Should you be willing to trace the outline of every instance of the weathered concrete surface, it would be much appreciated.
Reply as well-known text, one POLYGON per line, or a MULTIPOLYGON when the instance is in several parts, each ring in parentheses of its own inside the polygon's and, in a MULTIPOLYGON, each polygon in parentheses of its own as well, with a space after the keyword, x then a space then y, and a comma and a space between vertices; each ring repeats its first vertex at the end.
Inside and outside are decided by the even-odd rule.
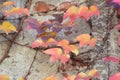
MULTIPOLYGON (((27 72, 29 68, 36 53, 36 51, 27 47, 23 46, 25 47, 15 44, 14 43, 12 47, 11 47, 9 55, 10 57, 6 59, 5 60, 0 66, 0 74, 6 74, 11 76, 11 80, 15 80, 19 77, 20 77, 24 76, 27 72)), ((38 51, 34 62, 30 72, 31 72, 29 76, 28 75, 28 80, 42 80, 46 77, 50 75, 54 75, 60 78, 62 77, 61 73, 57 71, 59 64, 58 62, 53 63, 49 62, 49 57, 50 56, 46 55, 40 51, 38 51)), ((116 29, 112 29, 114 30, 111 30, 108 42, 109 42, 109 47, 104 49, 107 50, 102 54, 101 55, 101 60, 96 61, 95 64, 94 68, 98 69, 101 73, 101 79, 99 80, 107 80, 108 78, 108 69, 110 65, 110 71, 112 71, 112 73, 120 71, 119 64, 115 64, 115 65, 112 63, 108 64, 103 62, 102 59, 103 58, 109 54, 109 55, 113 55, 120 56, 119 54, 120 50, 117 44, 117 35, 119 34, 117 30, 116 29), (109 53, 106 51, 109 50, 109 53)), ((98 38, 98 40, 97 44, 95 48, 96 49, 102 47, 99 45, 103 43, 102 39, 106 32, 106 30, 108 14, 107 15, 108 8, 104 7, 105 5, 105 0, 97 1, 99 0, 93 0, 90 2, 92 2, 98 5, 100 9, 101 15, 100 17, 94 17, 92 18, 93 28, 93 32, 92 30, 93 36, 94 36, 98 38)), ((63 38, 71 39, 80 34, 85 33, 90 33, 89 25, 87 24, 85 20, 82 19, 77 21, 78 24, 77 27, 73 28, 72 34, 68 36, 62 35, 64 33, 62 32, 59 33, 58 38, 64 39, 63 38)), ((23 30, 19 35, 16 40, 17 43, 31 45, 31 43, 35 40, 36 32, 33 30, 26 31, 25 28, 25 24, 23 27, 23 30)), ((7 40, 1 36, 0 37, 0 55, 2 56, 3 53, 7 46, 7 40)), ((38 14, 34 14, 32 17, 36 18, 43 21, 50 19, 54 19, 54 17, 50 15, 44 16, 39 16, 38 14)), ((52 1, 46 0, 42 0, 45 1, 47 3, 51 4, 55 4, 57 7, 61 2, 68 1, 72 1, 70 0, 50 0, 52 1)), ((33 7, 36 1, 40 1, 38 0, 33 0, 30 10, 32 14, 33 11, 33 7)), ((97 53, 95 51, 88 53, 90 54, 89 56, 93 58, 94 58, 97 53)), ((73 70, 71 71, 67 71, 69 75, 70 74, 75 74, 78 72, 73 70)), ((19 6, 23 6, 24 1, 19 4, 21 2, 17 2, 19 6)), ((79 0, 82 1, 76 0, 76 1, 80 3, 85 0, 79 0)), ((83 71, 83 69, 80 69, 80 71, 83 71)), ((14 1, 18 1, 19 0, 14 0, 14 1)), ((10 34, 9 38, 11 36, 10 34)), ((82 52, 81 49, 80 51, 82 52)), ((60 13, 59 11, 58 13, 60 13)), ((20 0, 21 1, 23 0, 20 0)), ((85 49, 86 51, 86 48, 85 49)), ((84 50, 83 51, 84 53, 84 50)))

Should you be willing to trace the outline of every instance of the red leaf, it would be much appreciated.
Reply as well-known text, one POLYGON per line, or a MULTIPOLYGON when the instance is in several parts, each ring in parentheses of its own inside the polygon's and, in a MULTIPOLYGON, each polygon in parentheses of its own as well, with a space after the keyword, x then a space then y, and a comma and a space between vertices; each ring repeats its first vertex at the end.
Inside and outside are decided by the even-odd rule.
POLYGON ((110 76, 109 80, 120 80, 120 72, 117 73, 110 76))
POLYGON ((102 60, 105 62, 111 61, 115 63, 118 63, 120 60, 120 59, 114 56, 108 56, 110 57, 106 57, 102 60))

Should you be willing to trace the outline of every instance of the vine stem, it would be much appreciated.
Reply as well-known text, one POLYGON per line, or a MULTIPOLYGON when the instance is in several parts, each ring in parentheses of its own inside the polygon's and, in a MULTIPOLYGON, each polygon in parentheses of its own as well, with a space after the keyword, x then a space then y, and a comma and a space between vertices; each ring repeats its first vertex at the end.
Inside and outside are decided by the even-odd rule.
MULTIPOLYGON (((22 18, 19 25, 17 30, 18 32, 13 35, 11 40, 7 45, 7 47, 5 51, 0 59, 0 64, 8 57, 10 56, 8 55, 13 43, 14 43, 14 41, 20 32, 21 32, 23 23, 24 23, 24 20, 28 17, 26 16, 22 18)), ((31 4, 31 1, 33 0, 28 0, 26 3, 27 6, 24 6, 29 9, 31 4)))
POLYGON ((25 80, 27 80, 28 75, 29 77, 30 71, 35 60, 38 52, 38 49, 36 49, 36 51, 32 61, 30 66, 26 74, 23 78, 25 80))

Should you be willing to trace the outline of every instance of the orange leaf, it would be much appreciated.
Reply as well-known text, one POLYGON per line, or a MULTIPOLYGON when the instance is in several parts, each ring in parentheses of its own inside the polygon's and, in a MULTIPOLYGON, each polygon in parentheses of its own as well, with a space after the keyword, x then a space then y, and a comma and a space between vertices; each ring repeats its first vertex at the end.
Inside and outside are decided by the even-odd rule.
POLYGON ((59 80, 57 78, 52 75, 48 77, 43 80, 59 80))
POLYGON ((96 45, 97 39, 96 38, 92 38, 89 42, 89 46, 94 47, 96 45))
POLYGON ((84 34, 77 36, 75 39, 75 41, 79 41, 80 42, 79 45, 81 47, 88 44, 91 36, 88 34, 84 34))
POLYGON ((80 72, 77 76, 76 78, 80 79, 84 79, 87 80, 88 79, 88 75, 82 72, 80 72))
POLYGON ((72 23, 77 17, 78 12, 78 8, 75 6, 73 6, 69 8, 64 15, 63 19, 65 19, 69 17, 72 23))
POLYGON ((100 76, 99 72, 95 69, 93 69, 88 72, 88 76, 91 78, 99 78, 100 76))
POLYGON ((70 75, 72 76, 69 76, 65 78, 61 79, 64 80, 75 80, 76 75, 75 77, 75 75, 70 75))
POLYGON ((95 15, 99 16, 100 14, 100 13, 97 6, 96 5, 92 5, 91 7, 90 5, 90 12, 91 16, 95 15))
POLYGON ((0 80, 9 80, 9 76, 7 75, 0 75, 0 80))

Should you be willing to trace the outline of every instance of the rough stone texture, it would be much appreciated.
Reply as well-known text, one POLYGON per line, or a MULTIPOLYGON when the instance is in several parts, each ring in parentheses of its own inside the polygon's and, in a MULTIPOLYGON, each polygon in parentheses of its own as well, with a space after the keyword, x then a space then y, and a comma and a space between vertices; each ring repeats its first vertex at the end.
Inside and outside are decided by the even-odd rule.
MULTIPOLYGON (((10 50, 9 55, 10 57, 4 60, 0 66, 0 74, 6 74, 10 76, 11 76, 11 80, 15 80, 19 77, 21 77, 25 75, 29 68, 35 55, 36 51, 30 48, 21 46, 14 43, 10 50)), ((62 76, 60 72, 57 71, 60 63, 57 62, 53 63, 49 62, 49 57, 50 56, 46 55, 40 51, 38 51, 35 60, 31 69, 31 72, 29 76, 28 75, 28 80, 42 80, 46 77, 53 74, 54 75, 61 79, 62 76)), ((108 17, 108 12, 107 14, 108 8, 103 6, 105 6, 105 0, 99 0, 101 1, 95 0, 91 0, 91 2, 97 4, 99 7, 101 14, 101 16, 99 17, 92 17, 93 30, 92 32, 93 36, 97 37, 99 39, 95 48, 97 51, 97 48, 101 48, 101 46, 99 46, 103 43, 102 39, 106 32, 107 21, 108 17)), ((111 30, 108 42, 109 42, 109 46, 106 50, 106 47, 105 50, 101 56, 102 57, 101 59, 109 54, 110 55, 120 56, 119 51, 120 53, 120 50, 117 44, 117 37, 119 33, 115 28, 111 30)), ((101 73, 102 74, 100 80, 108 80, 108 70, 109 66, 110 68, 111 73, 114 73, 120 71, 120 66, 119 64, 115 64, 110 62, 109 64, 105 63, 101 60, 97 60, 95 63, 95 64, 94 68, 98 69, 101 73)), ((77 25, 72 31, 73 34, 72 34, 68 36, 63 35, 63 31, 60 32, 58 36, 58 38, 63 39, 65 38, 70 40, 74 38, 76 36, 83 33, 90 33, 90 29, 88 23, 86 23, 86 21, 82 19, 78 19, 80 20, 76 20, 77 25)), ((25 25, 23 25, 23 30, 19 35, 15 41, 21 44, 24 44, 31 45, 31 44, 35 39, 35 37, 37 33, 33 30, 26 31, 25 29, 25 25)), ((0 37, 0 55, 2 56, 3 53, 7 46, 7 40, 1 36, 0 37)), ((42 16, 37 15, 39 14, 35 14, 31 17, 44 21, 50 19, 54 19, 54 17, 50 15, 42 16)), ((55 4, 57 7, 61 2, 68 1, 73 1, 71 0, 41 0, 43 1, 50 4, 55 4)), ((24 6, 25 5, 21 3, 25 3, 24 0, 15 0, 13 1, 17 1, 17 5, 21 7, 22 6, 24 6), (21 2, 18 2, 19 1, 21 2)), ((93 51, 89 53, 89 56, 89 57, 94 58, 97 53, 94 49, 93 51)), ((32 14, 33 10, 33 6, 34 6, 36 1, 41 1, 39 0, 33 0, 30 10, 32 14)), ((71 70, 67 71, 70 74, 75 74, 78 72, 76 71, 69 71, 71 70)), ((80 3, 86 0, 74 0, 80 3)), ((87 49, 86 48, 82 51, 82 50, 79 51, 83 52, 86 50, 89 50, 89 48, 87 49)), ((84 71, 83 67, 82 69, 81 67, 80 71, 84 71)), ((49 12, 52 13, 56 13, 54 12, 49 12)), ((60 12, 55 12, 58 13, 62 13, 60 12)), ((11 37, 11 35, 7 36, 10 37, 11 37)), ((86 55, 87 57, 88 55, 88 54, 86 55)), ((116 22, 116 19, 115 20, 116 22)))

